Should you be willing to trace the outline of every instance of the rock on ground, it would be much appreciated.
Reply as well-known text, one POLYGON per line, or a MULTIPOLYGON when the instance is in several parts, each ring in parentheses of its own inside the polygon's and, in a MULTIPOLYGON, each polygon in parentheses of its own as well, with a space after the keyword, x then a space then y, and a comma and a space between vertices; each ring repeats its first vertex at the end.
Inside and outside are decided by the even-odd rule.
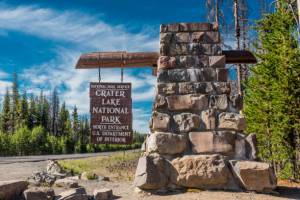
POLYGON ((134 182, 134 185, 142 189, 158 189, 165 186, 168 182, 169 173, 168 168, 168 163, 164 158, 160 156, 155 154, 155 155, 140 157, 136 171, 134 182))
POLYGON ((24 191, 24 193, 23 193, 26 200, 53 200, 55 196, 54 190, 52 188, 40 187, 32 187, 34 188, 30 188, 24 191))
POLYGON ((181 186, 190 188, 211 189, 238 189, 232 181, 232 177, 230 177, 230 171, 225 163, 223 157, 217 154, 212 155, 190 155, 179 158, 173 159, 172 163, 174 170, 171 174, 171 181, 175 184, 181 186))
POLYGON ((104 188, 102 189, 98 189, 94 190, 93 195, 94 193, 94 199, 97 200, 107 200, 112 199, 113 195, 113 193, 111 189, 104 188))
POLYGON ((69 188, 74 188, 78 187, 78 183, 77 180, 75 180, 71 178, 65 178, 63 179, 59 179, 55 181, 55 186, 69 188))
POLYGON ((27 181, 19 180, 14 180, 10 181, 0 181, 0 199, 3 200, 10 200, 19 197, 22 193, 27 187, 28 186, 28 182, 27 181))
POLYGON ((86 194, 86 190, 83 188, 75 188, 77 189, 73 189, 60 193, 59 198, 56 200, 88 200, 89 198, 90 197, 86 194))
POLYGON ((234 174, 237 178, 241 184, 246 190, 259 192, 270 191, 276 188, 277 182, 275 175, 269 164, 260 162, 250 161, 244 161, 233 160, 229 161, 230 164, 234 174))

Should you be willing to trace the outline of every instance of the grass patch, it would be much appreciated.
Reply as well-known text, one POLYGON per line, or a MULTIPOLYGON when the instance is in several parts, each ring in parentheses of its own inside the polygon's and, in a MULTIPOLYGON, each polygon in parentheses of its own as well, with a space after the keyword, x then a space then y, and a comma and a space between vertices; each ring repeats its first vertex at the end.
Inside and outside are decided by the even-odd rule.
POLYGON ((99 176, 109 177, 110 179, 121 180, 127 180, 131 181, 133 178, 137 164, 138 159, 141 153, 139 150, 135 152, 123 152, 113 153, 109 156, 103 156, 87 158, 80 159, 62 160, 58 163, 65 169, 71 171, 76 174, 80 174, 84 172, 97 174, 99 176))

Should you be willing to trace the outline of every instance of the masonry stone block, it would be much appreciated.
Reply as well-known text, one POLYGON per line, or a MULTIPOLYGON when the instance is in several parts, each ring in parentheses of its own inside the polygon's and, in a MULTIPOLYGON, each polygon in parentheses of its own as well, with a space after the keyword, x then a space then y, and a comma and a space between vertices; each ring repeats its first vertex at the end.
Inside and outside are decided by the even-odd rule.
POLYGON ((158 70, 161 69, 172 69, 176 67, 176 58, 174 57, 164 56, 160 56, 158 60, 157 66, 158 64, 158 70))
POLYGON ((175 94, 176 92, 176 83, 159 83, 161 84, 157 84, 157 90, 158 94, 167 95, 175 94))
POLYGON ((190 79, 190 75, 186 69, 175 69, 171 70, 168 70, 168 77, 170 82, 188 82, 190 79))
POLYGON ((154 189, 159 189, 167 185, 168 184, 169 174, 169 167, 167 161, 161 156, 157 154, 153 154, 155 155, 151 155, 140 157, 138 163, 135 175, 134 184, 134 186, 138 187, 141 189, 149 190, 154 189))
POLYGON ((194 93, 196 92, 194 83, 190 82, 185 82, 181 83, 178 83, 179 94, 189 94, 194 93))
POLYGON ((166 97, 168 106, 168 109, 172 111, 192 110, 204 110, 208 108, 208 99, 207 95, 193 94, 189 94, 187 95, 174 95, 168 96, 166 97))
POLYGON ((160 42, 163 43, 170 44, 172 42, 173 38, 174 37, 172 33, 161 33, 160 36, 160 42))
POLYGON ((211 95, 210 98, 210 108, 212 108, 223 111, 226 111, 228 107, 228 99, 226 94, 222 94, 224 95, 211 95))
POLYGON ((235 113, 223 112, 224 113, 220 113, 219 118, 219 123, 218 128, 223 129, 228 129, 240 131, 240 130, 244 130, 246 127, 246 122, 244 116, 240 114, 235 113))
POLYGON ((220 55, 222 56, 209 56, 209 67, 216 68, 225 68, 226 63, 226 59, 224 55, 220 55))
POLYGON ((243 99, 241 95, 237 94, 233 94, 229 96, 229 100, 230 110, 231 112, 235 112, 237 113, 241 110, 243 109, 243 99))
POLYGON ((228 69, 221 68, 217 68, 219 69, 216 69, 216 80, 222 82, 226 82, 228 78, 228 69))
POLYGON ((180 31, 186 32, 190 32, 205 31, 213 31, 214 29, 213 25, 210 23, 180 23, 180 31))
POLYGON ((211 81, 215 81, 216 79, 216 74, 217 76, 216 71, 217 70, 210 68, 203 68, 202 71, 202 81, 210 82, 211 81))
POLYGON ((193 32, 191 35, 191 37, 190 42, 199 43, 206 43, 210 44, 215 43, 219 43, 220 41, 220 36, 219 32, 213 31, 209 31, 205 32, 193 32))
POLYGON ((256 160, 258 159, 257 154, 258 154, 257 141, 256 135, 252 133, 253 134, 249 134, 245 139, 246 143, 246 157, 251 160, 256 160))
POLYGON ((160 46, 160 55, 163 56, 171 56, 190 55, 196 56, 199 55, 221 55, 222 52, 219 44, 210 44, 190 43, 175 43, 170 44, 166 43, 161 43, 160 46))
POLYGON ((150 134, 150 135, 147 139, 146 144, 147 152, 156 152, 162 154, 167 154, 171 155, 178 154, 182 153, 185 150, 187 142, 187 138, 185 135, 169 133, 167 132, 157 132, 150 134))
POLYGON ((267 163, 251 161, 245 161, 231 160, 229 162, 231 166, 233 173, 240 183, 246 190, 260 192, 268 192, 276 188, 276 183, 277 181, 274 172, 269 164, 267 163))
POLYGON ((187 155, 183 157, 172 160, 172 164, 174 168, 174 171, 171 175, 171 181, 175 184, 179 186, 183 186, 188 188, 211 189, 229 189, 233 190, 237 188, 234 184, 230 184, 231 179, 232 179, 230 171, 225 162, 225 160, 222 156, 214 154, 215 155, 187 155))
POLYGON ((194 68, 207 67, 208 65, 208 56, 202 55, 203 56, 196 55, 194 56, 186 55, 184 56, 177 56, 177 65, 178 67, 187 68, 194 68))
POLYGON ((202 76, 202 70, 200 69, 188 69, 186 70, 188 78, 188 79, 185 80, 192 82, 196 82, 200 81, 200 80, 202 76))
POLYGON ((160 83, 165 83, 169 81, 168 70, 158 70, 157 75, 157 82, 160 83))
POLYGON ((216 127, 216 123, 215 110, 213 109, 208 109, 201 112, 201 128, 204 130, 214 130, 216 127))
POLYGON ((151 127, 150 125, 151 130, 158 131, 167 131, 169 127, 170 121, 170 116, 168 114, 162 113, 155 111, 152 114, 151 125, 151 127))
POLYGON ((178 127, 179 131, 182 133, 186 133, 193 130, 200 128, 200 116, 195 114, 189 113, 183 113, 175 115, 174 114, 173 118, 178 127))
POLYGON ((167 102, 164 96, 160 95, 156 95, 153 106, 155 111, 157 109, 161 109, 165 107, 166 107, 167 103, 167 102))
POLYGON ((170 54, 168 55, 174 56, 181 55, 185 55, 189 54, 189 45, 184 43, 175 43, 177 44, 173 44, 172 47, 173 48, 170 48, 168 53, 170 54))
POLYGON ((186 32, 179 32, 181 33, 176 33, 175 36, 175 41, 178 43, 189 43, 191 38, 190 35, 190 33, 186 32))
POLYGON ((190 132, 189 135, 189 139, 192 145, 192 149, 194 153, 207 154, 218 153, 220 154, 229 156, 230 155, 234 155, 235 151, 234 146, 235 148, 235 132, 227 131, 209 131, 205 132, 190 132))
POLYGON ((197 93, 204 94, 209 94, 213 93, 214 89, 213 90, 213 86, 211 82, 197 82, 199 83, 194 83, 195 89, 197 93))
POLYGON ((241 134, 242 133, 238 133, 236 134, 235 145, 235 150, 234 159, 244 160, 247 159, 246 154, 246 144, 245 135, 241 134))
POLYGON ((230 94, 231 90, 231 84, 228 82, 214 82, 212 83, 214 88, 214 89, 217 95, 218 94, 228 94, 226 95, 230 94))

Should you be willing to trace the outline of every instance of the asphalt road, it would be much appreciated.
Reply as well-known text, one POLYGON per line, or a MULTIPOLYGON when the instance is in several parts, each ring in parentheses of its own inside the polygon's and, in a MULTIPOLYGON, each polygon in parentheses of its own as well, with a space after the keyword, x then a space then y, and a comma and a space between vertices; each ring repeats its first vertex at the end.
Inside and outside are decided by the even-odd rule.
MULTIPOLYGON (((104 156, 109 156, 116 153, 124 152, 124 151, 117 151, 115 152, 109 152, 93 153, 75 154, 71 154, 53 155, 49 155, 29 156, 24 156, 4 157, 0 157, 0 164, 23 163, 24 162, 37 162, 49 160, 55 160, 74 159, 85 158, 89 157, 104 156)), ((127 152, 132 152, 140 150, 138 149, 135 150, 129 150, 125 151, 125 154, 127 152)))

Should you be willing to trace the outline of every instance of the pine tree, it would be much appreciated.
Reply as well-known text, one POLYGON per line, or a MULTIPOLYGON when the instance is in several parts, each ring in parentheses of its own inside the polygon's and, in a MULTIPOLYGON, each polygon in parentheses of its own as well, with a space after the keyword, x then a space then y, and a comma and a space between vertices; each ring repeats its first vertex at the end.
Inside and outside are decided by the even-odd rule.
POLYGON ((21 101, 19 105, 19 118, 18 122, 19 126, 24 126, 22 125, 28 126, 28 107, 27 94, 25 90, 24 93, 23 93, 21 101))
POLYGON ((58 125, 59 109, 59 96, 58 98, 57 88, 54 88, 51 99, 51 113, 50 126, 50 130, 53 135, 57 136, 58 134, 58 125))
POLYGON ((10 107, 10 96, 9 91, 10 90, 6 89, 6 93, 4 97, 2 112, 1 119, 2 117, 1 122, 2 122, 1 125, 2 125, 1 130, 2 132, 7 133, 11 131, 11 125, 10 116, 11 112, 10 107))
POLYGON ((16 73, 13 74, 13 78, 12 95, 12 102, 11 117, 12 127, 12 131, 15 132, 15 129, 17 125, 17 121, 19 113, 18 109, 19 101, 19 90, 18 81, 18 77, 16 73))
POLYGON ((260 156, 263 160, 271 162, 278 175, 284 178, 291 178, 289 177, 299 178, 299 161, 300 143, 299 138, 300 100, 300 83, 299 79, 300 75, 300 52, 297 45, 297 40, 294 35, 296 24, 291 12, 285 1, 279 1, 279 6, 275 12, 264 17, 257 25, 259 44, 257 48, 257 55, 259 59, 259 63, 252 68, 252 74, 249 78, 247 85, 245 101, 245 112, 248 126, 247 131, 256 133, 258 138, 259 144, 260 156))
POLYGON ((80 126, 79 128, 79 120, 78 115, 77 108, 75 105, 72 113, 72 120, 73 124, 72 122, 73 135, 73 139, 74 141, 78 140, 80 126))
POLYGON ((64 101, 63 103, 60 110, 59 115, 58 126, 59 134, 60 136, 64 136, 68 134, 67 129, 67 124, 69 120, 70 122, 69 112, 66 108, 66 105, 64 101))
POLYGON ((27 123, 28 127, 30 130, 34 128, 37 124, 37 117, 36 106, 36 102, 35 98, 33 94, 31 94, 30 97, 29 106, 28 121, 27 123))
POLYGON ((50 113, 49 115, 50 109, 50 105, 46 97, 41 93, 40 97, 42 102, 41 120, 41 124, 48 133, 50 130, 50 113))

